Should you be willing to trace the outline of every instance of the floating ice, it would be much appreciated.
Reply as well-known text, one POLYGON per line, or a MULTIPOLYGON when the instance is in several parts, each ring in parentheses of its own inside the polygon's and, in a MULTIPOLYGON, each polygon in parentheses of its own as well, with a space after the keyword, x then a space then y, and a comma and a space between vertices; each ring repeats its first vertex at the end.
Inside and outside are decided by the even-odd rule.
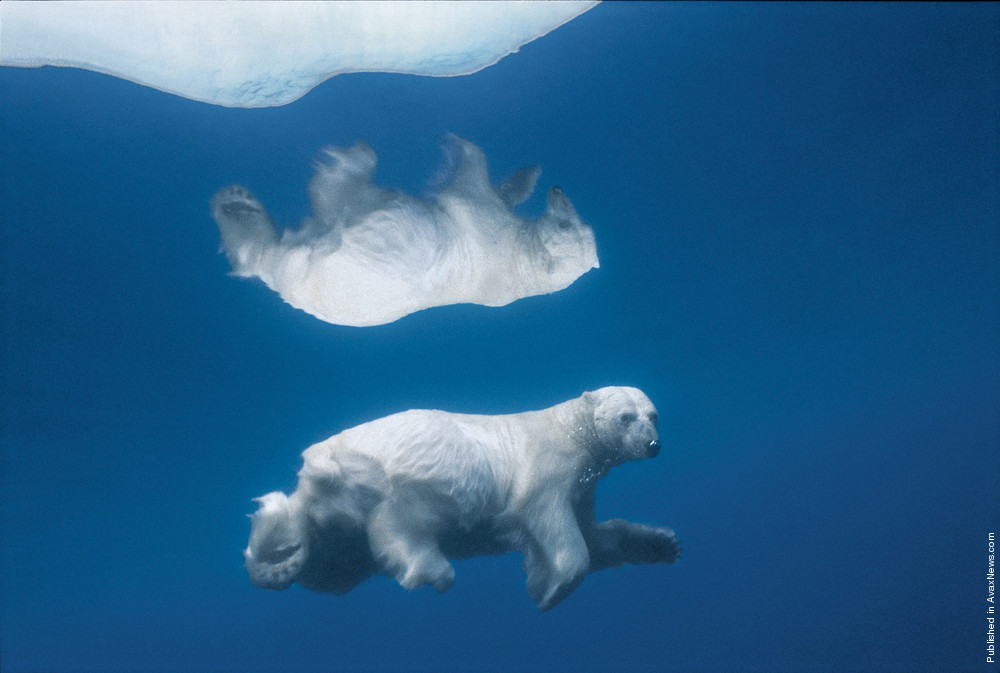
POLYGON ((370 182, 377 156, 362 140, 349 149, 327 149, 328 163, 321 163, 309 186, 313 215, 297 230, 286 230, 280 238, 261 203, 242 187, 232 186, 220 190, 212 200, 211 211, 219 227, 224 248, 237 276, 259 278, 290 304, 330 323, 357 326, 384 324, 424 308, 459 303, 503 306, 519 298, 562 290, 598 263, 593 230, 579 218, 568 198, 556 186, 549 189, 547 213, 535 221, 516 216, 511 209, 530 195, 540 172, 536 167, 521 168, 499 187, 490 185, 484 153, 471 143, 450 135, 446 149, 455 157, 453 177, 432 202, 380 188, 370 182))
POLYGON ((153 1, 38 2, 6 0, 0 3, 0 65, 21 67, 62 66, 87 69, 119 77, 191 99, 233 107, 265 107, 290 103, 333 75, 352 72, 387 72, 437 76, 467 75, 488 66, 593 7, 597 2, 408 2, 290 2, 157 0, 153 1))

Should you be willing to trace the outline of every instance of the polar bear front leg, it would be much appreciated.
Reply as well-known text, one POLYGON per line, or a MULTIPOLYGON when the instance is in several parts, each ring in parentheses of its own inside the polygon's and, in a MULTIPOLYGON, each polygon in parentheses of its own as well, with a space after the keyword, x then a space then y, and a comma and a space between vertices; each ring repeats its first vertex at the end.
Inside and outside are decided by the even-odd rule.
POLYGON ((616 567, 626 563, 635 564, 674 563, 680 556, 680 546, 673 529, 629 522, 621 519, 614 519, 595 524, 585 533, 591 557, 591 570, 595 570, 616 567))
POLYGON ((444 592, 452 586, 455 576, 454 569, 441 552, 438 543, 437 537, 440 521, 430 509, 410 499, 393 497, 380 503, 372 512, 368 526, 369 543, 374 557, 385 572, 395 578, 405 589, 415 589, 430 583, 438 592, 444 592))
POLYGON ((527 527, 531 542, 524 551, 525 559, 524 565, 527 575, 526 589, 542 610, 549 610, 571 593, 582 581, 590 566, 588 550, 570 503, 558 502, 528 518, 527 527))

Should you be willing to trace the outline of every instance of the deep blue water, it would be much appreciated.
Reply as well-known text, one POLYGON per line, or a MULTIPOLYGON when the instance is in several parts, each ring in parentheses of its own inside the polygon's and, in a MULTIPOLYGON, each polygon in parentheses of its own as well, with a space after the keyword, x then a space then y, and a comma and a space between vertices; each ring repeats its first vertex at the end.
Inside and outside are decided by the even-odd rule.
MULTIPOLYGON (((986 661, 987 536, 1000 522, 1000 7, 992 4, 605 4, 478 74, 453 79, 363 73, 333 78, 290 106, 252 110, 216 108, 89 72, 53 68, 0 70, 0 168, 2 571, 0 662, 5 673, 52 671, 825 671, 996 672, 986 661), (389 579, 374 579, 342 599, 294 588, 277 594, 252 587, 242 566, 253 496, 294 486, 302 449, 349 426, 410 407, 494 414, 541 408, 609 383, 642 387, 659 407, 664 450, 657 459, 617 468, 599 487, 598 514, 672 526, 686 550, 675 566, 628 567, 594 574, 555 611, 539 613, 525 591, 517 556, 460 561, 453 590, 405 592, 389 579), (440 139, 448 130, 483 146, 495 180, 530 162, 544 168, 539 187, 559 184, 595 229, 602 266, 563 291, 497 308, 456 306, 419 312, 390 325, 360 329, 328 325, 284 304, 261 284, 230 278, 207 203, 217 188, 236 181, 252 189, 279 222, 294 225, 308 212, 306 185, 321 146, 366 139, 379 155, 376 183, 421 194, 440 164, 440 139)), ((538 195, 522 211, 541 212, 538 195)))

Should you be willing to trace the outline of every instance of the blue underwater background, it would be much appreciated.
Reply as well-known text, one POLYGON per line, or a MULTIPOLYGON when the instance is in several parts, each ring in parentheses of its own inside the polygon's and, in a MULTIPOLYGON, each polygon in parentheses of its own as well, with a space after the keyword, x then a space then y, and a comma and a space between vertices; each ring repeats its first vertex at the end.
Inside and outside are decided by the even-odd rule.
POLYGON ((451 79, 362 73, 332 78, 292 105, 268 109, 230 109, 194 102, 95 73, 56 68, 0 70, 2 560, 0 662, 4 672, 365 671, 997 672, 987 657, 987 540, 1000 518, 1000 4, 604 4, 478 74, 451 79), (242 566, 253 496, 294 487, 302 449, 352 425, 410 407, 493 414, 542 408, 610 383, 641 387, 658 406, 664 450, 656 459, 617 467, 598 489, 598 515, 672 526, 685 549, 675 566, 625 567, 593 574, 555 610, 541 614, 527 595, 517 555, 459 561, 452 590, 406 592, 387 578, 372 579, 345 597, 255 589, 242 566), (559 184, 596 232, 601 265, 566 290, 497 308, 468 305, 430 309, 378 328, 334 327, 292 308, 259 283, 231 278, 207 204, 216 189, 235 181, 250 188, 280 223, 295 226, 309 211, 306 185, 321 147, 366 139, 379 155, 375 183, 422 195, 441 164, 440 141, 449 130, 483 147, 495 181, 528 163, 543 167, 538 192, 520 212, 539 215, 548 185, 559 184))

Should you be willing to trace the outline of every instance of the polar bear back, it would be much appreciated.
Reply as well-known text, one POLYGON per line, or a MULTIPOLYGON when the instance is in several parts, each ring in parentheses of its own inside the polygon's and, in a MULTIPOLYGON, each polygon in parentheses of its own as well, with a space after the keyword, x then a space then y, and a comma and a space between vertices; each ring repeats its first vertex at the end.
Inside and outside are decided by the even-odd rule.
POLYGON ((330 480, 346 483, 382 484, 383 496, 401 489, 419 488, 447 499, 449 507, 461 518, 474 518, 484 512, 493 511, 508 499, 520 462, 515 443, 503 439, 511 436, 505 417, 462 415, 433 410, 409 410, 353 427, 311 447, 303 453, 304 464, 299 478, 320 485, 330 480), (359 478, 359 464, 366 473, 359 478))

